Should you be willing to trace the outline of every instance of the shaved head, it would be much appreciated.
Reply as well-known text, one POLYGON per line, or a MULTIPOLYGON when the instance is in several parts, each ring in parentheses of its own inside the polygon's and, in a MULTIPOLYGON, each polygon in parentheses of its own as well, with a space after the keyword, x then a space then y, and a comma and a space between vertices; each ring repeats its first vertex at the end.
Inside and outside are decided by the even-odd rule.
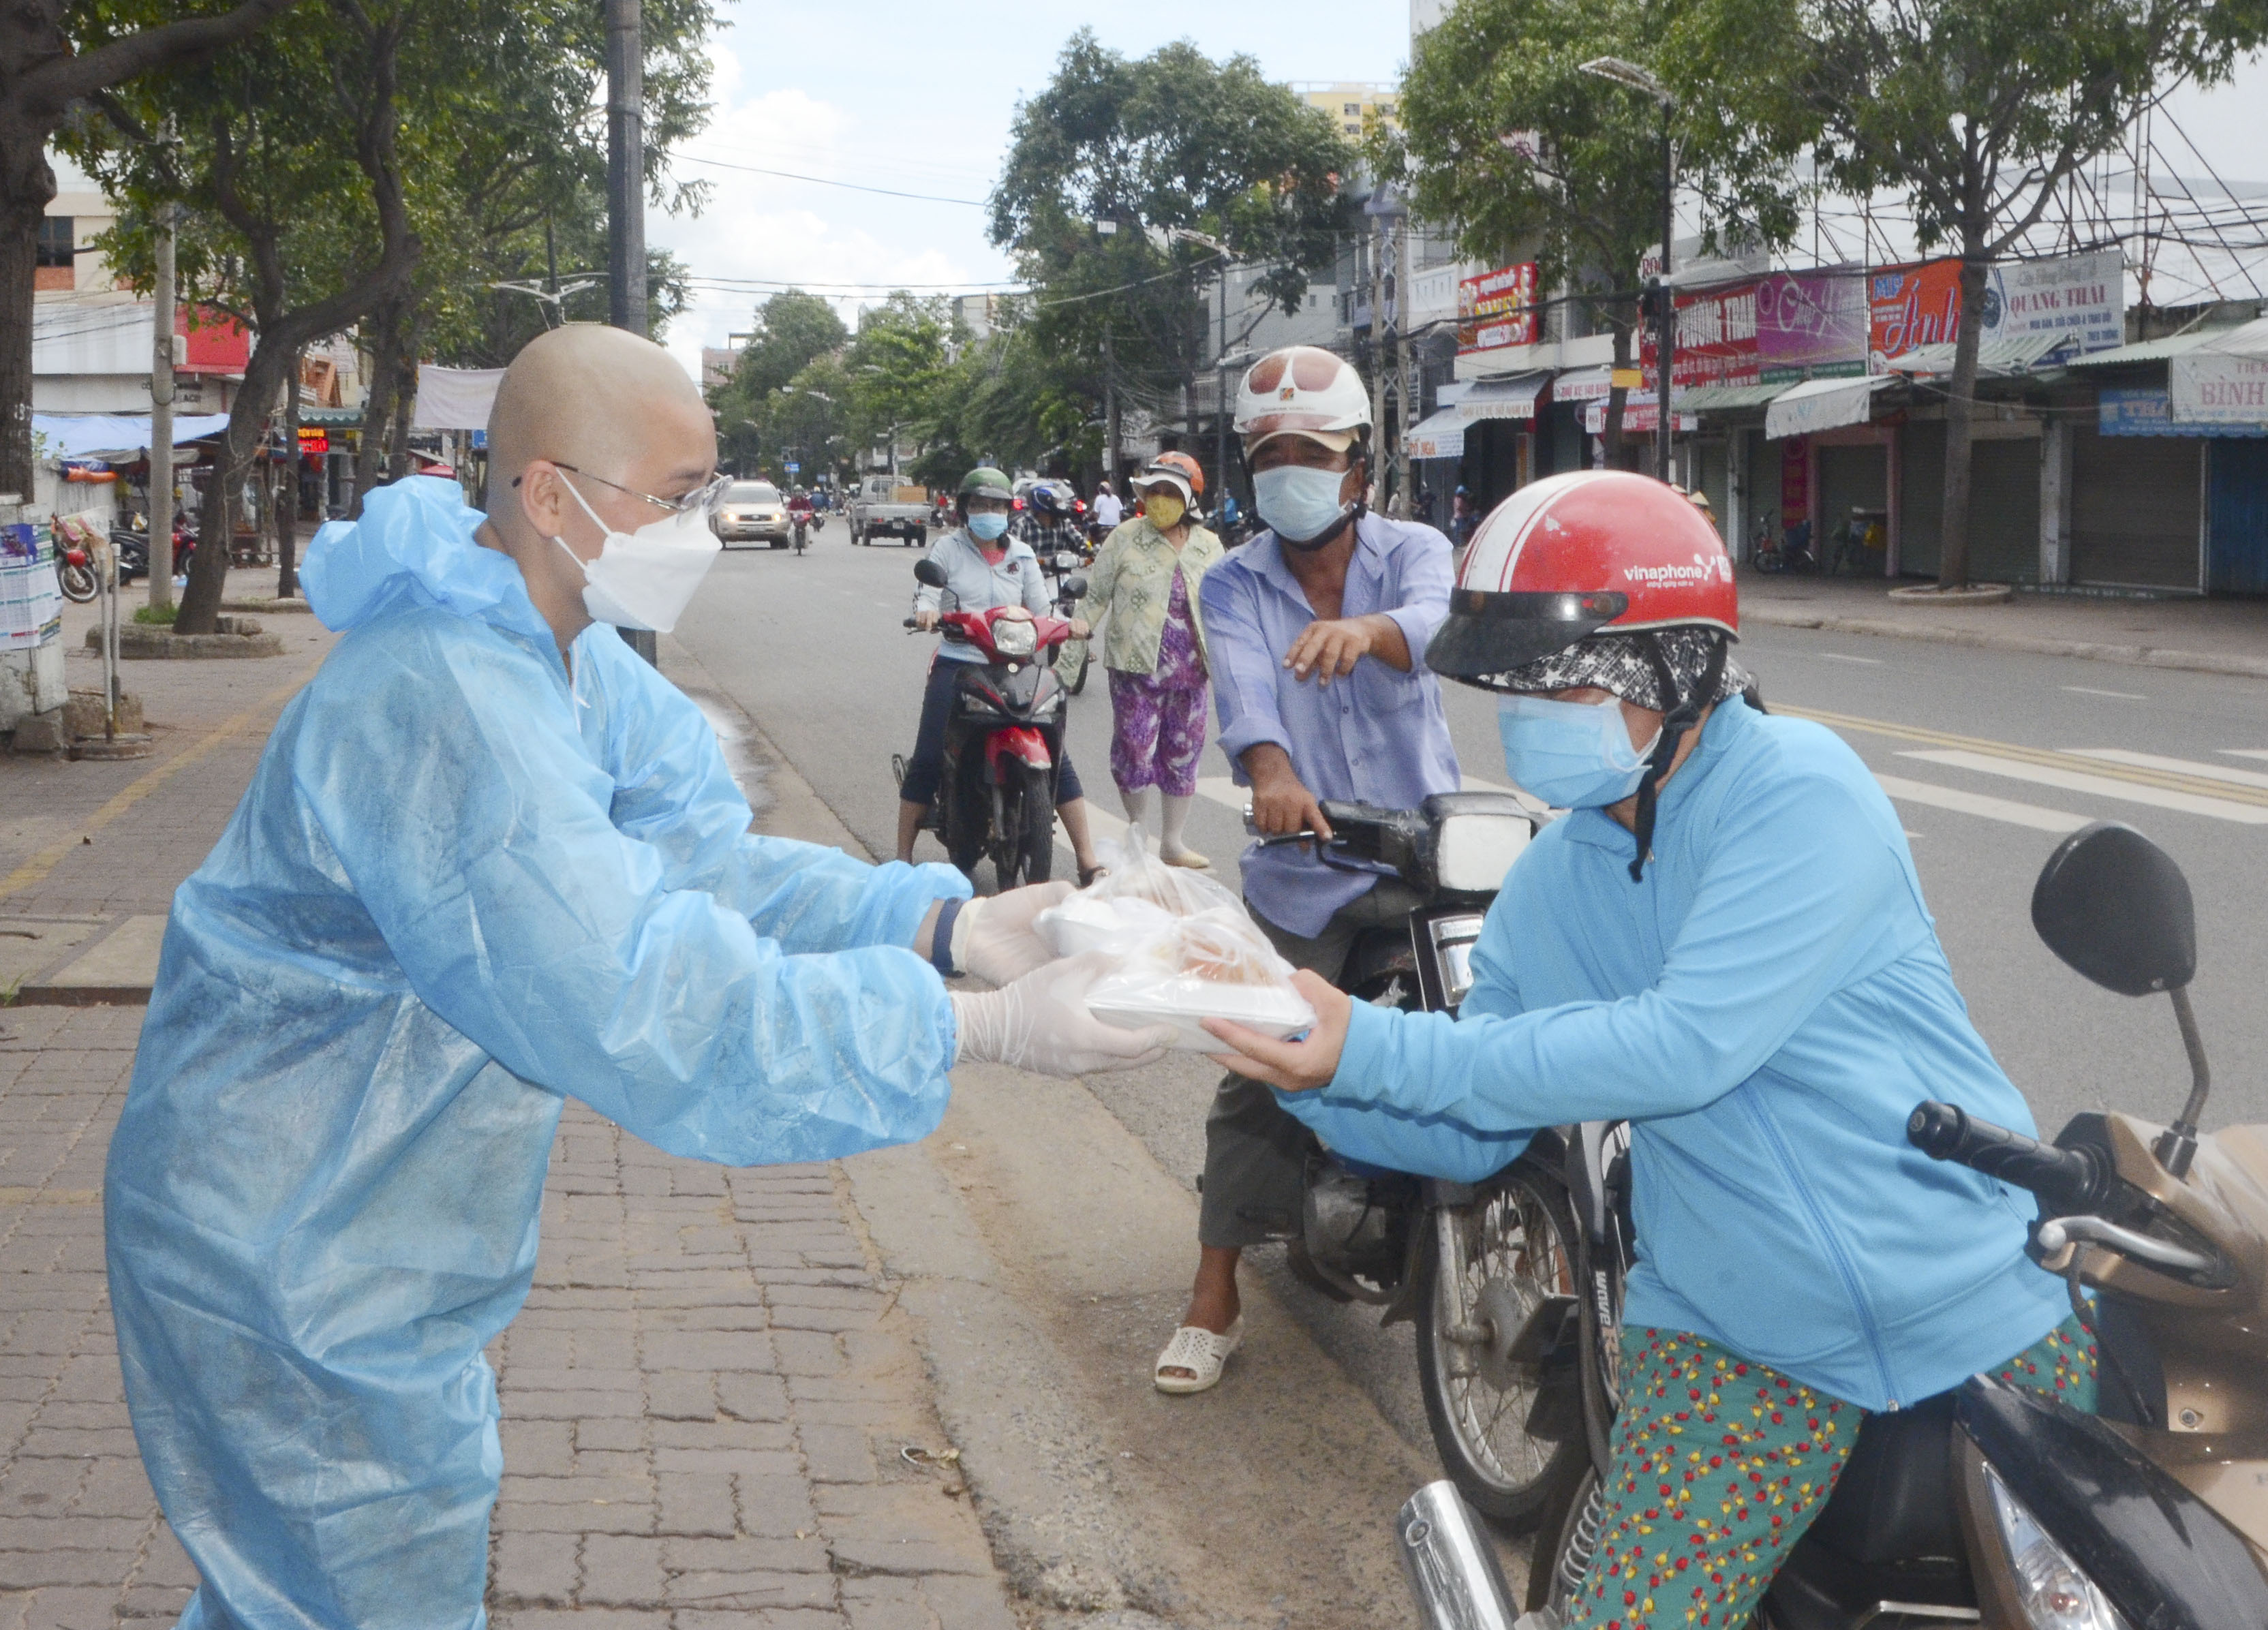
POLYGON ((507 504, 511 486, 533 459, 549 459, 621 481, 632 466, 648 462, 658 437, 681 434, 689 414, 706 430, 711 418, 698 390, 682 367, 662 347, 621 329, 578 323, 548 332, 531 341, 513 359, 499 385, 487 430, 490 446, 489 507, 491 514, 507 504))
POLYGON ((563 651, 589 620, 582 597, 585 562, 600 554, 608 531, 634 533, 656 521, 715 474, 717 451, 712 415, 690 377, 664 349, 621 329, 574 324, 538 336, 516 356, 499 385, 489 422, 488 518, 479 541, 512 556, 520 569, 532 601, 554 630, 563 651))

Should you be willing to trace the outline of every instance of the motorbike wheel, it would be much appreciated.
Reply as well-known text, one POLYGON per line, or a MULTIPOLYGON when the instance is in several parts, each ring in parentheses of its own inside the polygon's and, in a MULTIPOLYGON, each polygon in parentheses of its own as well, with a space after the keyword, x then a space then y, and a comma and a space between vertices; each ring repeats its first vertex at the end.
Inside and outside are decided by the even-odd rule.
POLYGON ((1473 1203, 1451 1213, 1463 1237, 1465 1263, 1461 1282, 1451 1284, 1443 1274, 1438 1220, 1429 1216, 1421 1256, 1416 1321, 1421 1391, 1435 1447, 1449 1476, 1476 1509, 1517 1533, 1533 1529, 1563 1507, 1570 1488, 1589 1466, 1575 1355, 1521 1365, 1491 1352, 1488 1345, 1451 1340, 1454 1329, 1521 1325, 1546 1296, 1580 1297, 1581 1286, 1574 1222, 1563 1186, 1548 1172, 1521 1163, 1481 1187, 1473 1203))
MULTIPOLYGON (((1051 880, 1054 851, 1055 802, 1051 772, 1027 765, 1025 768, 1025 783, 1020 803, 1022 827, 1020 856, 1021 880, 1024 884, 1042 883, 1051 880)), ((1005 879, 1001 880, 1001 888, 1011 886, 1005 879)))
POLYGON ((974 883, 976 866, 983 855, 990 820, 990 802, 982 748, 972 744, 976 750, 963 755, 953 769, 945 794, 949 806, 943 812, 946 820, 942 833, 950 862, 974 883))
POLYGON ((62 591, 65 598, 76 603, 87 603, 96 598, 99 590, 97 581, 91 567, 65 560, 58 562, 58 573, 62 591))

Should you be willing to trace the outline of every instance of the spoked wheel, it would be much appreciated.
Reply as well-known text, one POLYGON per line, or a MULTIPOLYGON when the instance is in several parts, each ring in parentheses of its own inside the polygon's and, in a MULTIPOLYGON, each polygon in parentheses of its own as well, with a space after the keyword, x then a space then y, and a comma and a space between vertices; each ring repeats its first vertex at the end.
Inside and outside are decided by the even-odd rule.
POLYGON ((1472 1205, 1428 1215, 1416 1321, 1421 1387, 1432 1434, 1446 1471, 1475 1508, 1517 1533, 1534 1528, 1564 1506, 1567 1492, 1589 1465, 1583 1421, 1579 1307, 1581 1285, 1573 1224, 1564 1190, 1550 1173, 1522 1164, 1483 1186, 1472 1205), (1444 1217, 1454 1234, 1454 1262, 1441 1237, 1444 1217))
POLYGON ((62 591, 67 598, 76 603, 86 603, 97 598, 99 585, 92 568, 65 560, 59 564, 58 572, 62 591))

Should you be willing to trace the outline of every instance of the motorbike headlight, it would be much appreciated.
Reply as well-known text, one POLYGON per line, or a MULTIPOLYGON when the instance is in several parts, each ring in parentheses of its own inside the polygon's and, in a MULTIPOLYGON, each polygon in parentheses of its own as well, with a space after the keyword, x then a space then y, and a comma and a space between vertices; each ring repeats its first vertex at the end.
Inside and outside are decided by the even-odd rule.
POLYGON ((1010 657, 1031 657, 1036 650, 1036 628, 1031 621, 1001 619, 992 625, 992 642, 999 655, 1010 657))
POLYGON ((2050 1536, 2022 1502, 2006 1488, 1996 1472, 1989 1465, 1984 1469, 1998 1527, 2012 1560, 2021 1608, 2032 1630, 2130 1630, 2126 1622, 2071 1556, 2050 1536))

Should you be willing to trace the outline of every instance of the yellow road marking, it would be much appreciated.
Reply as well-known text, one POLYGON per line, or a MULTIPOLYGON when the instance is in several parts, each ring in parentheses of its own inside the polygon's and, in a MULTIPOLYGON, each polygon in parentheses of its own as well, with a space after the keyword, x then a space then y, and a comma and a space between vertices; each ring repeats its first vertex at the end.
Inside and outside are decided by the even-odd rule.
POLYGON ((107 826, 162 786, 173 775, 196 762, 251 726, 255 718, 297 693, 313 674, 310 665, 289 684, 270 693, 254 707, 228 718, 199 740, 136 779, 105 803, 85 822, 74 826, 70 835, 57 840, 0 879, 0 899, 8 898, 42 881, 68 854, 83 846, 83 840, 107 826))
POLYGON ((1942 747, 1962 749, 2007 760, 2220 800, 2268 806, 2268 789, 2254 789, 2196 775, 2119 763, 2054 750, 2034 748, 1865 717, 1791 706, 1774 701, 1772 711, 1818 722, 1838 731, 1854 731, 1942 747))

